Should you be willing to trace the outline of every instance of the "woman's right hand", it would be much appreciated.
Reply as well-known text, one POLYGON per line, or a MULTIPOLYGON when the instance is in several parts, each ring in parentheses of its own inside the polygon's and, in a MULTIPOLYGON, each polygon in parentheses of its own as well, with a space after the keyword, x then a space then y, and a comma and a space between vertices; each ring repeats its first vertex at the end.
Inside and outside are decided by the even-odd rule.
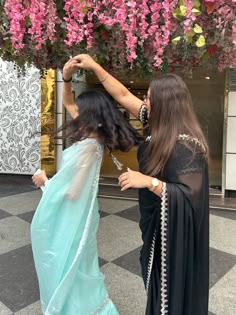
POLYGON ((97 63, 90 55, 86 54, 78 54, 80 55, 76 55, 74 58, 77 62, 78 67, 86 70, 90 70, 94 71, 95 69, 98 65, 97 63))
POLYGON ((63 68, 63 77, 64 79, 69 80, 72 76, 73 74, 77 72, 80 68, 76 59, 73 57, 74 58, 70 58, 65 64, 63 68))

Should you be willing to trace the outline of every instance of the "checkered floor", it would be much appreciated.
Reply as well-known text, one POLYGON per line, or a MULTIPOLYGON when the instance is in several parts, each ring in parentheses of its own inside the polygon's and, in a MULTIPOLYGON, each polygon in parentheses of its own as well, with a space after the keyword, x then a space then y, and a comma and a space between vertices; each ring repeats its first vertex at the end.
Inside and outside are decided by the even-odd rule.
MULTIPOLYGON (((6 184, 0 184, 0 315, 42 315, 40 309, 38 287, 32 256, 30 241, 30 224, 36 207, 41 197, 41 191, 36 189, 32 185, 6 184)), ((106 282, 108 290, 121 315, 143 315, 145 307, 145 294, 142 280, 140 276, 139 257, 139 251, 142 243, 138 224, 139 216, 137 202, 113 199, 99 198, 101 218, 98 236, 98 243, 101 269, 106 276, 106 282)), ((211 225, 210 236, 210 244, 211 248, 210 255, 210 300, 209 315, 236 315, 236 248, 235 244, 236 234, 236 211, 212 210, 210 220, 211 225)))

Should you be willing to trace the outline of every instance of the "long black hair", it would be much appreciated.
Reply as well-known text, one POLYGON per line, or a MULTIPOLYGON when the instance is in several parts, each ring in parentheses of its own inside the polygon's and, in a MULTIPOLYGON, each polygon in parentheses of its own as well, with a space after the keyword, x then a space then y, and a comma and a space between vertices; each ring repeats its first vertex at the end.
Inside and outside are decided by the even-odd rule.
POLYGON ((134 146, 140 143, 143 138, 129 123, 124 117, 122 113, 114 103, 112 99, 99 90, 89 90, 81 93, 76 99, 76 103, 78 107, 79 116, 69 122, 58 130, 59 131, 64 130, 64 137, 69 138, 73 143, 84 139, 88 137, 92 134, 96 134, 99 141, 103 144, 108 147, 109 150, 114 150, 129 151, 134 146))

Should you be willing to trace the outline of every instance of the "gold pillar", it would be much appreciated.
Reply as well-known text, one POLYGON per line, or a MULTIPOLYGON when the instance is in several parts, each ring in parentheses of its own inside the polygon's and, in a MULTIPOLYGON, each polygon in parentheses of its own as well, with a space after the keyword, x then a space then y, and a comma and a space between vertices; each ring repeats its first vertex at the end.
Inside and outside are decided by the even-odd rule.
POLYGON ((48 175, 52 175, 56 172, 55 155, 55 141, 53 132, 56 126, 55 119, 55 70, 50 69, 46 71, 45 70, 45 74, 41 81, 41 169, 45 170, 48 175))

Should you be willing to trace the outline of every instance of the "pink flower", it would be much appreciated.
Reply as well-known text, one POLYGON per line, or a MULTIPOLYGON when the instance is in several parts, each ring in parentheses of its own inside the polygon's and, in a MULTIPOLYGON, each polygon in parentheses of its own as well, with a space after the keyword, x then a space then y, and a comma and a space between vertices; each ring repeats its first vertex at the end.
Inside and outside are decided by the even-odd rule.
POLYGON ((72 53, 86 51, 97 57, 113 69, 127 69, 127 65, 131 64, 138 69, 145 67, 149 72, 163 67, 162 59, 167 61, 172 67, 176 64, 189 67, 203 64, 206 55, 222 69, 235 64, 236 28, 236 0, 205 0, 198 2, 190 0, 125 0, 65 0, 61 1, 51 0, 5 0, 4 11, 0 12, 3 22, 1 26, 2 39, 1 50, 2 55, 6 54, 8 58, 24 60, 27 54, 35 64, 41 63, 42 67, 52 66, 56 67, 65 62, 65 57, 72 53), (197 44, 200 35, 206 44, 199 48, 197 44), (193 32, 194 28, 199 25, 203 31, 193 32), (12 45, 9 49, 9 39, 12 45), (65 7, 60 7, 63 2, 65 7))

